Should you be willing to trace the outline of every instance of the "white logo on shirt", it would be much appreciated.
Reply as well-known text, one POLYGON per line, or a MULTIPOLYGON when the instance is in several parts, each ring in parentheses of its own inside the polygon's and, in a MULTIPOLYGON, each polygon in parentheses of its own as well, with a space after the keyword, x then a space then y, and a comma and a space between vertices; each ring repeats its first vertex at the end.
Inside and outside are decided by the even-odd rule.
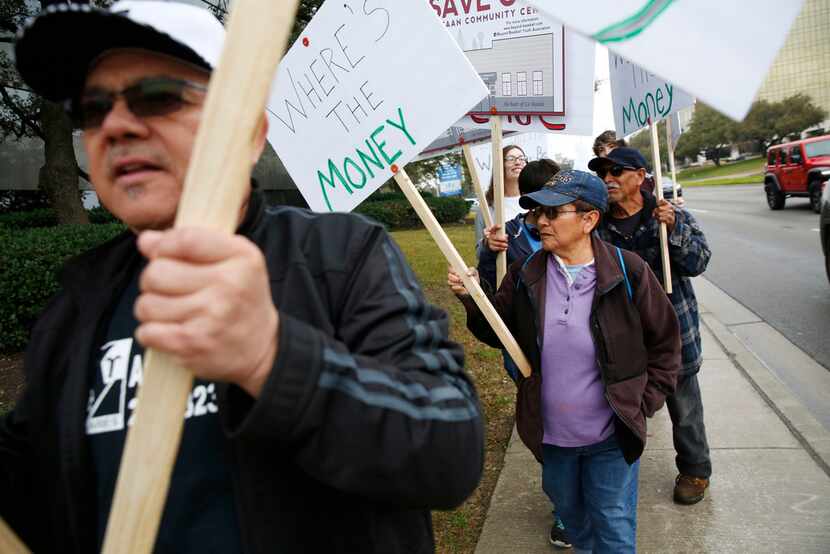
MULTIPOLYGON (((90 390, 87 410, 86 431, 88 435, 120 431, 125 428, 125 417, 128 426, 132 425, 132 415, 137 405, 136 388, 141 384, 143 377, 143 366, 142 355, 136 354, 129 360, 133 342, 132 337, 105 343, 101 349, 103 353, 99 366, 103 388, 97 396, 94 388, 90 390), (131 398, 127 403, 128 391, 131 398), (111 401, 104 404, 107 399, 111 401)), ((215 383, 195 384, 189 396, 184 419, 218 413, 215 383)))

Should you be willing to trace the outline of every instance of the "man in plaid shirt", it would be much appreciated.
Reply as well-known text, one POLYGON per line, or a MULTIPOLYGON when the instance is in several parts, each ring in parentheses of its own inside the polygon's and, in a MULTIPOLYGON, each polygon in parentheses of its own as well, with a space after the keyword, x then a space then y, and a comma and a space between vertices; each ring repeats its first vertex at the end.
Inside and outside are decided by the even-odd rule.
POLYGON ((698 307, 690 278, 705 272, 711 255, 706 239, 699 225, 689 212, 675 207, 664 199, 659 201, 651 194, 640 189, 646 174, 646 162, 640 152, 633 148, 621 147, 608 152, 607 157, 594 158, 588 165, 607 184, 609 195, 609 212, 597 230, 601 238, 619 247, 638 253, 649 265, 662 283, 663 270, 659 236, 659 225, 666 222, 673 292, 669 296, 680 322, 682 343, 682 372, 678 379, 675 395, 666 399, 672 423, 677 467, 679 471, 674 488, 674 501, 681 504, 694 504, 703 499, 711 473, 711 463, 703 418, 703 408, 697 377, 702 361, 698 307))

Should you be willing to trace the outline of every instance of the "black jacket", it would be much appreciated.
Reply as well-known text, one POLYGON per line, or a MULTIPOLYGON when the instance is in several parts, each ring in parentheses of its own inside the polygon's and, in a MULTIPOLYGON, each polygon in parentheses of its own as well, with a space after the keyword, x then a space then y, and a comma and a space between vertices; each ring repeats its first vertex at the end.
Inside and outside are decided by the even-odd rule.
MULTIPOLYGON (((265 251, 274 303, 280 311, 279 352, 262 394, 256 401, 234 385, 218 388, 219 409, 232 461, 233 484, 245 551, 250 553, 335 552, 429 552, 434 549, 429 508, 451 508, 463 501, 479 483, 483 460, 483 428, 475 389, 463 370, 463 350, 449 339, 447 314, 427 304, 411 270, 382 227, 346 213, 321 215, 294 208, 265 208, 255 193, 240 231, 265 251)), ((14 409, 0 424, 0 514, 36 552, 88 553, 95 550, 96 515, 94 478, 84 430, 90 355, 99 340, 115 300, 141 260, 132 232, 128 232, 67 264, 62 279, 63 290, 52 301, 34 329, 25 358, 26 390, 14 409)))
MULTIPOLYGON (((505 233, 508 237, 507 262, 508 267, 517 260, 524 259, 535 251, 527 235, 529 231, 524 222, 526 212, 505 223, 505 233)), ((478 264, 477 268, 481 279, 487 282, 492 289, 496 290, 496 261, 498 253, 489 249, 485 239, 481 243, 478 250, 478 264)), ((534 230, 537 234, 535 238, 539 240, 538 231, 534 230)))

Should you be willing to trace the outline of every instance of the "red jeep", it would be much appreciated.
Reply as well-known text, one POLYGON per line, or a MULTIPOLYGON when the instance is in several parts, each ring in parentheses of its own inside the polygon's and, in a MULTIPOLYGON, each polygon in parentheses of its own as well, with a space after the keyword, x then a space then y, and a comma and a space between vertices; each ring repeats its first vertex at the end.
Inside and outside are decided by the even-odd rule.
POLYGON ((784 207, 786 197, 809 197, 811 207, 816 213, 820 212, 823 183, 830 177, 830 134, 768 147, 764 183, 767 201, 770 209, 778 210, 784 207))

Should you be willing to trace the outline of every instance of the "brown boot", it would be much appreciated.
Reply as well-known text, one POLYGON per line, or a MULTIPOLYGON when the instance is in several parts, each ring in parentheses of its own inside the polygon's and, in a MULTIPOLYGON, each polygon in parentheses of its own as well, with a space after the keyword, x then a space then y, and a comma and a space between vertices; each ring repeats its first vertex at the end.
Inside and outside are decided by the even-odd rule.
POLYGON ((678 474, 674 490, 674 502, 679 504, 690 505, 694 504, 700 501, 704 498, 705 492, 709 485, 709 479, 696 477, 688 475, 678 474))

